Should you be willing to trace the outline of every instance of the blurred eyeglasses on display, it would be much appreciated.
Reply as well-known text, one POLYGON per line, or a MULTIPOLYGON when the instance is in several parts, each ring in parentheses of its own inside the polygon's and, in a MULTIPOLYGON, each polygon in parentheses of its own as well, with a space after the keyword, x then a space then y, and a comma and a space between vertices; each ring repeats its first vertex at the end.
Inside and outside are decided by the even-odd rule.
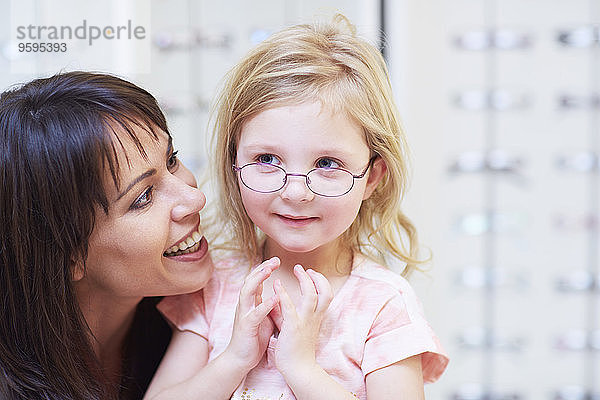
POLYGON ((592 292, 596 291, 600 293, 600 275, 596 276, 590 271, 580 270, 574 270, 558 278, 556 282, 556 289, 561 292, 569 293, 584 292, 592 292))
POLYGON ((592 231, 598 229, 598 216, 590 214, 576 215, 558 214, 553 217, 553 223, 556 229, 563 231, 568 231, 572 232, 581 231, 592 231))
POLYGON ((568 47, 583 48, 594 46, 600 43, 600 26, 596 25, 592 25, 590 26, 584 26, 572 29, 560 31, 557 36, 558 43, 568 47))
POLYGON ((160 51, 178 51, 176 50, 188 51, 198 48, 210 49, 208 48, 226 49, 231 47, 232 37, 228 34, 208 33, 196 30, 189 30, 183 29, 181 30, 166 31, 158 32, 154 37, 153 43, 160 51))
POLYGON ((556 339, 555 344, 557 349, 567 351, 600 351, 600 330, 589 331, 584 329, 573 329, 560 334, 556 339))
POLYGON ((521 272, 509 271, 502 268, 490 268, 470 266, 471 267, 465 267, 458 271, 456 279, 457 284, 463 287, 475 289, 505 288, 524 289, 529 286, 529 279, 521 272))
POLYGON ((458 335, 458 345, 466 349, 483 350, 492 350, 502 352, 522 352, 525 346, 525 339, 520 337, 502 337, 496 334, 494 334, 488 329, 481 327, 470 327, 458 335))
POLYGON ((531 46, 531 40, 529 35, 524 33, 513 30, 505 29, 493 29, 491 30, 476 30, 467 32, 456 37, 454 42, 457 47, 466 50, 477 51, 493 49, 500 49, 504 50, 521 49, 527 48, 531 46))
POLYGON ((475 151, 465 152, 459 155, 456 159, 450 166, 448 170, 452 173, 469 173, 486 172, 509 173, 516 174, 524 164, 523 160, 519 157, 511 155, 502 150, 492 150, 490 151, 475 151))
POLYGON ((597 154, 593 152, 584 151, 570 155, 564 155, 557 158, 556 164, 559 169, 578 172, 588 172, 597 171, 600 165, 599 158, 597 154))
POLYGON ((586 96, 580 96, 569 94, 563 94, 558 97, 558 102, 559 108, 566 110, 584 109, 591 110, 600 109, 600 94, 593 94, 586 96))
POLYGON ((528 217, 524 214, 492 211, 488 213, 472 213, 460 216, 456 221, 455 226, 458 232, 466 235, 475 236, 490 233, 500 233, 517 232, 525 228, 528 222, 528 217))
POLYGON ((578 385, 568 385, 558 389, 555 393, 553 400, 600 400, 600 393, 594 393, 582 386, 578 385))
POLYGON ((452 396, 452 400, 522 400, 524 399, 519 393, 513 392, 489 391, 481 384, 463 384, 452 396))
POLYGON ((526 94, 513 92, 506 90, 496 89, 488 90, 483 89, 479 90, 467 90, 455 95, 454 102, 457 107, 467 110, 480 111, 488 110, 501 111, 515 110, 527 108, 531 102, 529 98, 526 94))
POLYGON ((159 103, 161 107, 165 112, 167 114, 174 116, 189 114, 193 114, 197 112, 209 112, 209 101, 199 96, 189 93, 184 93, 182 94, 171 94, 159 97, 159 103))

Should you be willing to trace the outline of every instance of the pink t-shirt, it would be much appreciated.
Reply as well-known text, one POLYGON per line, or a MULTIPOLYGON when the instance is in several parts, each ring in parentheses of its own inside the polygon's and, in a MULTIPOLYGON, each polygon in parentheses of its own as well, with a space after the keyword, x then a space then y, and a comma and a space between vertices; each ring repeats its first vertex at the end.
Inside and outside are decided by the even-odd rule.
MULTIPOLYGON (((345 388, 361 399, 366 399, 365 376, 371 372, 415 355, 421 355, 424 382, 433 382, 443 373, 449 360, 438 339, 424 317, 421 306, 413 290, 407 281, 399 275, 362 256, 357 255, 350 275, 333 299, 321 326, 316 352, 316 359, 319 365, 345 388)), ((215 274, 204 291, 166 298, 157 307, 180 330, 189 330, 207 338, 209 345, 209 361, 223 352, 231 337, 235 310, 243 280, 251 266, 238 259, 228 259, 215 265, 215 274)), ((259 364, 249 373, 233 395, 233 400, 295 400, 293 393, 275 367, 273 360, 273 353, 278 341, 272 336, 267 350, 259 364)))

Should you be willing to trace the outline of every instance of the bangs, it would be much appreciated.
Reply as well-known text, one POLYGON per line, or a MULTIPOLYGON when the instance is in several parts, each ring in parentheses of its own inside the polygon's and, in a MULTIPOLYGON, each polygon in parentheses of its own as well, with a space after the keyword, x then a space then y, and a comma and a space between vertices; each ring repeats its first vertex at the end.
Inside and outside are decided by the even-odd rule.
MULTIPOLYGON (((140 131, 144 132, 157 143, 159 140, 158 129, 160 129, 154 122, 147 118, 142 119, 120 114, 113 115, 105 116, 103 137, 99 147, 102 170, 109 170, 113 182, 118 191, 120 187, 120 174, 119 176, 120 164, 118 155, 121 151, 125 158, 127 166, 131 166, 130 156, 127 151, 124 144, 124 140, 130 140, 135 146, 139 155, 146 161, 148 161, 148 157, 139 137, 140 131)), ((170 138, 168 131, 165 132, 170 138)), ((104 207, 106 212, 108 207, 104 207)))

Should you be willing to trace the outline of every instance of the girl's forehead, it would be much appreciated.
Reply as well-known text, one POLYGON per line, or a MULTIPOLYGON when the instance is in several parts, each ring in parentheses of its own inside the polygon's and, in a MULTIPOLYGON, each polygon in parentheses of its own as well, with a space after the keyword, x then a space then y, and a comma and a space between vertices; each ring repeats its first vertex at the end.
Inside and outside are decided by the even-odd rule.
POLYGON ((310 135, 319 134, 325 139, 335 137, 339 139, 349 139, 354 136, 363 138, 364 134, 362 126, 346 112, 334 112, 328 107, 317 101, 310 101, 296 104, 283 105, 266 109, 254 115, 242 124, 239 134, 240 141, 260 141, 264 139, 272 140, 271 134, 278 135, 281 140, 294 135, 310 135))
POLYGON ((257 115, 243 127, 237 147, 237 152, 243 159, 253 158, 260 153, 272 153, 285 160, 299 159, 299 157, 317 158, 327 156, 349 161, 356 159, 361 163, 370 152, 363 129, 351 119, 344 114, 335 114, 323 109, 320 104, 305 103, 297 105, 284 106, 267 110, 257 115))

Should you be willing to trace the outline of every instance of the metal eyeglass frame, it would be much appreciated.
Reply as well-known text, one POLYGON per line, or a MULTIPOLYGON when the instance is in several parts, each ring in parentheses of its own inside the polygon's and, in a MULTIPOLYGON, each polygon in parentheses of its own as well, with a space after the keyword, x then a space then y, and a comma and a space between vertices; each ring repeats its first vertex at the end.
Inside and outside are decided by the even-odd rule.
POLYGON ((354 186, 355 179, 360 179, 364 177, 366 173, 373 163, 374 160, 378 158, 377 154, 370 159, 368 164, 361 174, 355 175, 351 172, 342 168, 331 168, 333 169, 340 170, 349 173, 353 178, 351 187, 344 193, 337 195, 326 195, 315 192, 310 186, 308 176, 310 173, 321 168, 313 168, 305 174, 293 173, 289 173, 283 168, 277 165, 257 162, 246 164, 240 167, 232 164, 232 170, 235 172, 240 172, 244 168, 251 165, 258 165, 262 164, 278 168, 283 171, 285 175, 281 186, 275 190, 265 191, 256 190, 247 185, 241 177, 240 174, 240 179, 246 188, 259 193, 274 193, 284 188, 287 183, 287 176, 304 177, 306 186, 311 192, 317 195, 325 197, 340 197, 350 192, 354 186))

